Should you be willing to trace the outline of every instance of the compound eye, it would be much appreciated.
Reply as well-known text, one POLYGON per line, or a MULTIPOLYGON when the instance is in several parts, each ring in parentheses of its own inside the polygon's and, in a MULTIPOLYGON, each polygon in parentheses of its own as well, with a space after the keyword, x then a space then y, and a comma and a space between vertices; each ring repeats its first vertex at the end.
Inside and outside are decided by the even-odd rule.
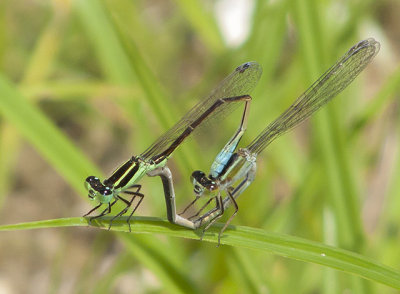
POLYGON ((205 177, 205 173, 201 171, 195 171, 193 172, 191 177, 197 179, 204 177, 205 177))
POLYGON ((198 176, 198 175, 197 171, 196 171, 192 173, 190 179, 190 180, 194 186, 195 185, 198 183, 199 179, 199 177, 201 180, 201 177, 198 176))
POLYGON ((90 176, 86 178, 85 183, 86 187, 90 187, 96 190, 97 190, 96 187, 102 186, 102 185, 99 178, 98 178, 94 176, 90 176))
POLYGON ((112 194, 112 190, 108 187, 105 187, 105 188, 102 194, 105 196, 108 196, 112 194))
POLYGON ((97 181, 100 180, 96 177, 94 176, 91 176, 87 177, 85 181, 89 183, 95 182, 97 179, 97 181))

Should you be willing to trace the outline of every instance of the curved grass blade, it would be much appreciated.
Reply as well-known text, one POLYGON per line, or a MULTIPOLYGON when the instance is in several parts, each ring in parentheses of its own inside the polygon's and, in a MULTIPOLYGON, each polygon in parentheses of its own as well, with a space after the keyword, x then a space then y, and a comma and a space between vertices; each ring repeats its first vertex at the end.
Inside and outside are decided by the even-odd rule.
POLYGON ((4 76, 0 75, 0 112, 4 118, 18 130, 51 164, 77 191, 83 192, 84 188, 82 184, 82 179, 91 171, 97 171, 97 169, 71 142, 65 135, 61 133, 47 117, 41 112, 39 108, 25 99, 18 90, 14 84, 7 80, 4 76))
MULTIPOLYGON (((400 289, 400 272, 362 255, 346 250, 316 242, 300 238, 287 235, 269 232, 259 229, 240 226, 229 226, 220 243, 227 245, 251 249, 255 249, 293 259, 322 265, 355 275, 398 289, 400 289)), ((134 217, 135 224, 132 228, 132 233, 156 233, 174 237, 178 237, 192 239, 198 239, 202 232, 186 229, 180 226, 173 225, 163 219, 148 217, 134 217)), ((33 229, 57 227, 88 226, 88 221, 84 218, 67 218, 0 226, 0 231, 9 231, 33 229)), ((218 224, 208 230, 203 239, 214 243, 218 243, 218 233, 224 224, 218 224)), ((115 220, 111 229, 112 231, 128 232, 129 228, 126 222, 126 218, 115 220)), ((104 218, 92 222, 93 225, 103 229, 108 229, 110 218, 104 218)))

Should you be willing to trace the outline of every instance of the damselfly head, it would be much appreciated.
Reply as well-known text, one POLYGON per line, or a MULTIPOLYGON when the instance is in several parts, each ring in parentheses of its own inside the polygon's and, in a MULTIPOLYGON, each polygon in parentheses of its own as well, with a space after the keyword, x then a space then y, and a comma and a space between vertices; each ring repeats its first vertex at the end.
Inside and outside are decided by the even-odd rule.
POLYGON ((104 197, 108 197, 112 195, 112 193, 113 193, 111 188, 101 183, 100 179, 94 176, 89 176, 85 181, 85 186, 88 191, 88 197, 92 200, 99 199, 97 198, 103 199, 104 197))
POLYGON ((191 176, 191 180, 194 187, 194 192, 197 197, 201 196, 204 192, 206 190, 210 191, 210 192, 215 190, 218 186, 215 181, 209 178, 204 172, 200 171, 194 171, 191 176))
POLYGON ((202 195, 204 191, 204 188, 201 183, 200 184, 202 178, 205 177, 205 173, 201 171, 194 171, 191 176, 191 181, 193 185, 194 189, 194 194, 198 197, 202 195))

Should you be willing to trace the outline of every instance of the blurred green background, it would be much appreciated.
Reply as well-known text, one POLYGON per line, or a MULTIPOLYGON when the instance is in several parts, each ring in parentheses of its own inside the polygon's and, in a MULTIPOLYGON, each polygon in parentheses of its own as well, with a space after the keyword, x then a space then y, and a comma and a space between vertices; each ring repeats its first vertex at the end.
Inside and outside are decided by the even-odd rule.
MULTIPOLYGON (((239 199, 239 212, 233 223, 301 237, 357 252, 394 268, 400 269, 400 213, 399 103, 400 73, 400 2, 395 0, 375 1, 319 1, 315 0, 239 1, 170 1, 86 0, 28 1, 0 1, 0 223, 5 224, 84 215, 90 208, 83 182, 86 177, 93 174, 103 177, 132 155, 139 154, 241 63, 254 60, 263 66, 263 75, 254 93, 248 128, 240 145, 245 146, 338 58, 360 40, 373 37, 381 43, 381 51, 356 81, 327 107, 294 131, 280 138, 259 156, 256 180, 239 199)), ((117 234, 92 228, 62 228, 31 231, 1 232, 0 237, 0 293, 239 293, 396 293, 391 288, 317 265, 293 260, 269 254, 210 243, 155 235, 117 234)), ((175 152, 168 165, 173 172, 178 204, 182 209, 193 197, 189 176, 195 168, 207 171, 216 154, 237 127, 240 110, 217 124, 210 124, 175 152)), ((146 178, 141 181, 146 198, 136 214, 166 218, 161 182, 158 178, 146 178)))

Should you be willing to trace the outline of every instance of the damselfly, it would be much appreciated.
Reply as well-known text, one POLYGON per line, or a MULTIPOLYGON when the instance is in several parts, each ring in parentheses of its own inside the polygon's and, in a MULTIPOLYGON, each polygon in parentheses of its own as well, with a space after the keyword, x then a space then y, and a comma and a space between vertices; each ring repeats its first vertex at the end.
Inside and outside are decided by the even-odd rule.
POLYGON ((160 176, 163 184, 168 218, 170 222, 191 228, 195 228, 192 222, 176 214, 175 197, 171 173, 166 164, 173 151, 195 130, 206 121, 218 117, 223 117, 236 106, 244 102, 244 108, 242 120, 236 133, 239 138, 245 129, 251 98, 249 94, 256 85, 262 73, 261 67, 255 62, 247 62, 238 67, 215 88, 207 98, 196 105, 179 121, 140 155, 132 157, 113 172, 111 176, 102 182, 98 177, 90 176, 86 179, 85 184, 88 190, 88 196, 93 200, 98 200, 99 204, 83 216, 87 216, 105 204, 105 209, 99 214, 90 218, 89 221, 109 214, 113 205, 119 200, 125 204, 125 208, 113 217, 110 222, 109 229, 115 218, 125 214, 131 206, 136 197, 140 198, 127 219, 130 231, 130 219, 145 196, 140 192, 141 186, 137 182, 145 175, 152 176, 160 176), (121 194, 129 196, 130 200, 123 198, 121 194))
MULTIPOLYGON (((255 179, 256 165, 256 158, 261 151, 281 135, 299 124, 328 102, 348 86, 369 63, 379 51, 380 44, 371 38, 357 43, 299 97, 295 101, 290 107, 264 129, 246 148, 240 148, 234 153, 236 146, 230 142, 238 142, 237 138, 227 143, 212 164, 209 176, 201 171, 192 172, 192 179, 194 187, 195 199, 185 208, 184 212, 205 194, 211 197, 206 203, 196 214, 189 218, 197 228, 208 222, 203 231, 204 232, 219 218, 223 215, 226 208, 233 204, 235 210, 219 233, 219 242, 221 235, 238 211, 236 200, 251 183, 255 179), (217 200, 215 207, 202 215, 200 215, 213 199, 217 200), (228 197, 222 198, 222 192, 226 193, 228 197)), ((237 137, 243 135, 238 133, 237 137)))

